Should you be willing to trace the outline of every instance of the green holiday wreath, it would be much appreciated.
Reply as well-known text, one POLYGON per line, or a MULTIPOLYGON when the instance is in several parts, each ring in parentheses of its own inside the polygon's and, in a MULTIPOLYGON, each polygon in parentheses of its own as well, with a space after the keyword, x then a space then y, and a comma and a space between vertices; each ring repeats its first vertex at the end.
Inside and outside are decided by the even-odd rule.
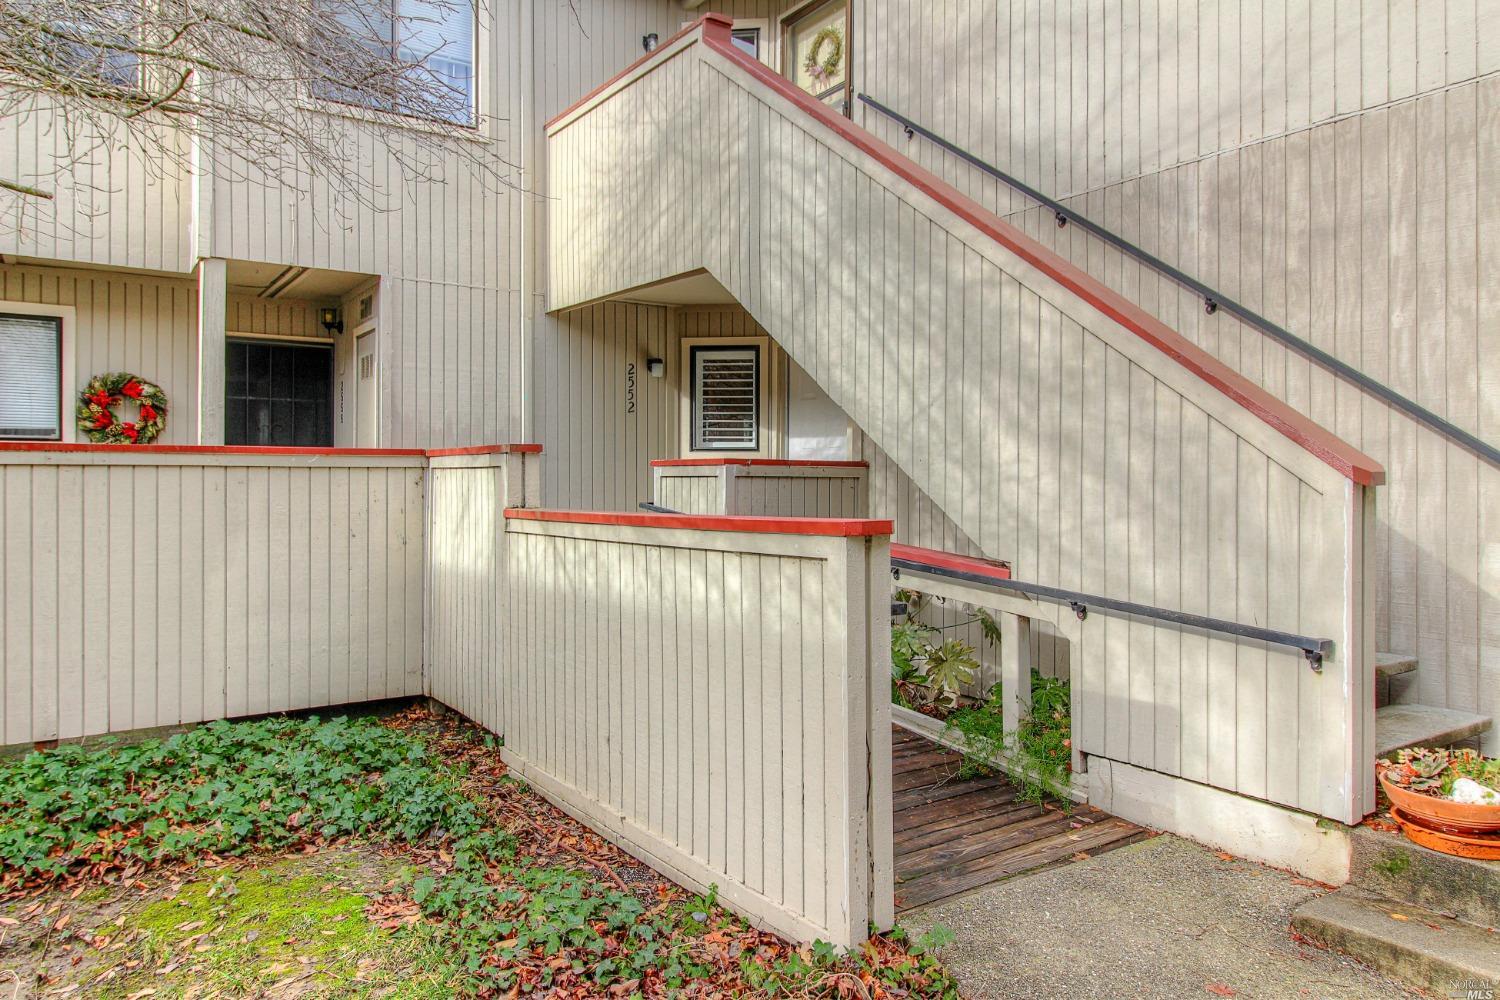
POLYGON ((166 428, 167 396, 159 386, 124 372, 114 372, 94 376, 80 395, 77 413, 79 428, 95 443, 118 444, 149 444, 166 428), (121 421, 113 410, 114 406, 127 398, 140 404, 137 421, 121 421))
POLYGON ((829 25, 817 32, 814 37, 803 64, 803 69, 809 77, 821 86, 833 78, 841 69, 844 43, 842 33, 837 26, 829 25), (829 46, 828 55, 819 58, 825 44, 829 46))

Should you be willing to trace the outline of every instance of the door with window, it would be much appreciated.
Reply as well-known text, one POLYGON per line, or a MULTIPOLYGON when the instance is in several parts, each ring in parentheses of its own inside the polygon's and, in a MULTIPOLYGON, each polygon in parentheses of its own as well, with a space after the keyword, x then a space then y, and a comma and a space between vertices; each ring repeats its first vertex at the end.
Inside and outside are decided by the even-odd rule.
POLYGON ((304 345, 278 341, 230 340, 226 348, 226 383, 225 440, 228 445, 307 447, 333 447, 333 346, 325 344, 304 345))
POLYGON ((783 73, 799 87, 823 102, 849 114, 848 70, 849 64, 849 0, 823 0, 796 9, 783 22, 783 73))

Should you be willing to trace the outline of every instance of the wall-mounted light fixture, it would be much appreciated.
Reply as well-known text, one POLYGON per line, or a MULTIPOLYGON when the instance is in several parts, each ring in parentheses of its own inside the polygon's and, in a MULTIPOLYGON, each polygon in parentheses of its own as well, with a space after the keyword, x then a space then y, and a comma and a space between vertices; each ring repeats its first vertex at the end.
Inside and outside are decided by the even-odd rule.
POLYGON ((642 39, 643 50, 649 53, 653 51, 658 47, 659 41, 659 34, 654 32, 644 35, 642 39))
POLYGON ((664 376, 665 370, 665 363, 662 358, 646 358, 646 369, 649 375, 654 378, 660 378, 664 376))
POLYGON ((325 307, 320 310, 320 322, 328 333, 343 332, 344 326, 337 308, 325 307))

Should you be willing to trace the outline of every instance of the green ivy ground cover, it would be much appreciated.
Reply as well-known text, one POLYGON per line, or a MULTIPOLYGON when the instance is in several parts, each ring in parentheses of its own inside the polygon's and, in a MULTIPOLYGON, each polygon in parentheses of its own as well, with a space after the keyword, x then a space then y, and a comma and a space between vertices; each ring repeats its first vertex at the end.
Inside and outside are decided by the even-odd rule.
POLYGON ((394 724, 365 719, 279 719, 211 725, 133 746, 63 747, 0 763, 0 894, 20 920, 44 920, 48 945, 61 937, 67 947, 138 956, 108 987, 122 997, 145 976, 158 996, 171 996, 192 969, 221 995, 264 995, 268 978, 286 970, 299 995, 361 996, 496 995, 552 991, 561 996, 774 995, 957 996, 956 987, 930 952, 937 938, 909 946, 897 932, 844 956, 825 946, 797 948, 744 924, 707 900, 677 890, 545 804, 525 786, 506 777, 492 739, 473 727, 414 711, 394 724), (109 926, 58 927, 59 904, 94 884, 146 885, 154 874, 183 883, 124 907, 109 926), (386 885, 325 884, 327 872, 304 873, 299 859, 328 850, 360 852, 390 876, 386 885))

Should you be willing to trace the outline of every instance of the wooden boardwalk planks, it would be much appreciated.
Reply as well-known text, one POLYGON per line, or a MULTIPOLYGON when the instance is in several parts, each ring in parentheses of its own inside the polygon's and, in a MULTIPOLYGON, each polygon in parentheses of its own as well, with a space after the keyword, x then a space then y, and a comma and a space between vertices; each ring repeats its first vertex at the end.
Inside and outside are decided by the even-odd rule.
POLYGON ((1150 835, 1144 829, 1085 805, 1069 813, 1058 807, 1041 807, 1018 799, 1018 789, 1003 777, 959 779, 960 755, 898 727, 892 732, 895 787, 894 841, 897 909, 904 911, 1028 871, 1071 860, 1081 852, 1096 853, 1131 843, 1150 835))

